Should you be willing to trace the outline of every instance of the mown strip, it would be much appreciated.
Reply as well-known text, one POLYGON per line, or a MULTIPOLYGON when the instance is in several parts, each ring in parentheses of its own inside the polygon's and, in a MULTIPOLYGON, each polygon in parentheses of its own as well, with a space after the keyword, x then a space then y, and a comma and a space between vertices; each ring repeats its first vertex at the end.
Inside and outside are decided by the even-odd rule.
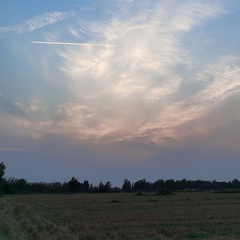
POLYGON ((16 240, 14 239, 22 240, 32 240, 30 239, 38 240, 47 239, 52 240, 56 239, 61 240, 75 240, 79 238, 76 236, 72 236, 68 229, 62 226, 58 226, 50 220, 45 218, 39 214, 39 212, 35 211, 33 207, 22 203, 20 203, 9 197, 0 197, 0 240, 16 240))

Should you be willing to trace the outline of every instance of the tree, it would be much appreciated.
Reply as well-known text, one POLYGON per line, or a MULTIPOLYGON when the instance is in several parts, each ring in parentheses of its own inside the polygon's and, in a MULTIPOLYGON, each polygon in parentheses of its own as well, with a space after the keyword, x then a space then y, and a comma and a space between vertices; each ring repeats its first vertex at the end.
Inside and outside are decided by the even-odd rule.
POLYGON ((83 184, 83 190, 84 192, 88 192, 89 190, 89 183, 86 179, 83 184))
POLYGON ((150 191, 151 189, 151 184, 144 179, 140 180, 134 183, 134 190, 137 191, 141 191, 139 192, 144 191, 150 191))
POLYGON ((160 179, 156 181, 153 183, 153 188, 154 190, 159 192, 163 190, 164 190, 165 187, 165 183, 163 179, 160 179))
POLYGON ((106 192, 109 192, 110 191, 112 186, 110 181, 107 181, 104 187, 106 192))
POLYGON ((0 183, 5 173, 6 166, 5 166, 3 162, 1 162, 0 165, 0 183))
POLYGON ((109 181, 107 181, 105 185, 101 182, 99 183, 98 190, 100 192, 109 192, 111 189, 111 182, 109 181))
POLYGON ((123 183, 122 190, 123 192, 127 192, 131 191, 131 182, 127 179, 125 179, 123 183))
POLYGON ((175 180, 171 179, 169 179, 165 181, 166 187, 168 190, 175 190, 176 188, 175 180))
POLYGON ((231 184, 232 182, 232 187, 235 188, 239 188, 240 187, 240 183, 239 180, 236 179, 232 180, 231 184))
POLYGON ((101 181, 98 186, 98 191, 100 192, 104 192, 104 184, 101 182, 103 181, 101 181))
POLYGON ((74 177, 72 177, 72 179, 68 182, 70 193, 73 193, 71 194, 75 193, 79 184, 78 180, 74 177))

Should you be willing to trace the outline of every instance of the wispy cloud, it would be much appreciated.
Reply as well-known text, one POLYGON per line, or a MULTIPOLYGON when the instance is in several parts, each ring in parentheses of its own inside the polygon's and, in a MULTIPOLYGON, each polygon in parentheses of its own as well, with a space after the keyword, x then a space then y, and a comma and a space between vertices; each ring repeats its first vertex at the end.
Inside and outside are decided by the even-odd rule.
MULTIPOLYGON (((223 12, 218 5, 213 5, 187 2, 173 6, 159 4, 154 11, 135 9, 135 15, 128 14, 132 16, 124 19, 116 15, 107 22, 95 24, 90 22, 86 30, 90 36, 98 36, 105 44, 118 44, 118 48, 108 48, 96 50, 90 46, 87 48, 58 50, 58 54, 64 60, 61 68, 72 81, 72 87, 75 94, 85 101, 89 102, 89 111, 93 111, 94 116, 104 128, 99 131, 95 131, 96 135, 106 133, 121 139, 131 137, 147 135, 147 131, 143 135, 141 132, 145 125, 150 126, 154 122, 158 122, 160 118, 164 119, 146 131, 154 128, 160 128, 167 133, 163 136, 169 138, 170 132, 174 132, 173 125, 166 130, 165 124, 169 124, 166 116, 173 116, 175 109, 179 115, 179 109, 188 99, 175 100, 181 96, 181 89, 189 77, 177 73, 174 69, 179 66, 190 67, 193 62, 190 52, 181 46, 181 35, 188 31, 208 18, 213 17, 223 12), (167 111, 165 118, 162 113, 167 111), (106 99, 111 99, 107 103, 106 99)), ((179 116, 182 124, 189 120, 187 116, 179 116)), ((90 43, 96 38, 92 37, 90 43)), ((84 28, 84 23, 80 28, 84 28)))
POLYGON ((72 12, 57 12, 45 13, 41 15, 35 16, 34 18, 26 20, 22 23, 18 25, 0 27, 0 36, 2 36, 8 33, 17 33, 21 34, 22 33, 34 31, 41 28, 58 22, 68 18, 74 16, 74 12, 70 11, 72 12))
POLYGON ((5 96, 0 94, 0 112, 2 115, 3 117, 4 115, 17 116, 23 118, 27 118, 29 117, 27 113, 24 110, 19 102, 15 102, 13 103, 6 98, 5 96))
POLYGON ((216 16, 220 14, 226 13, 220 5, 215 1, 211 1, 213 2, 209 3, 206 1, 197 1, 193 2, 189 1, 184 1, 175 11, 175 15, 171 18, 170 23, 171 28, 175 30, 176 31, 189 31, 197 25, 199 25, 208 18, 210 17, 211 18, 216 16))
POLYGON ((137 1, 133 3, 129 3, 117 13, 111 13, 106 21, 82 21, 82 18, 76 19, 77 26, 69 26, 69 32, 78 37, 84 34, 84 43, 63 42, 61 34, 53 32, 47 36, 46 41, 36 41, 31 43, 42 44, 57 44, 63 46, 55 49, 60 61, 59 69, 64 73, 67 88, 71 91, 73 100, 66 103, 57 103, 54 110, 47 107, 39 101, 34 101, 28 106, 24 105, 25 111, 32 116, 32 120, 17 119, 19 125, 25 126, 36 138, 44 134, 59 134, 71 136, 80 140, 97 141, 128 141, 144 143, 160 144, 164 145, 174 141, 181 141, 193 134, 188 130, 194 126, 194 134, 199 136, 209 133, 203 120, 206 116, 210 115, 214 108, 230 97, 239 92, 239 77, 240 61, 239 57, 222 57, 222 59, 214 59, 214 63, 203 63, 201 69, 197 65, 192 53, 182 43, 183 36, 212 17, 218 16, 224 12, 218 2, 196 1, 186 1, 180 3, 176 1, 166 4, 161 3, 150 6, 141 7, 144 1, 137 1), (41 119, 37 114, 41 112, 41 119), (190 71, 191 75, 185 74, 190 71))
POLYGON ((240 73, 240 58, 236 57, 226 57, 218 62, 203 69, 200 74, 196 74, 195 80, 202 81, 208 81, 208 83, 202 87, 199 91, 183 99, 165 107, 163 111, 159 112, 158 116, 152 121, 147 123, 140 128, 136 135, 146 136, 152 141, 162 143, 165 137, 170 137, 174 139, 182 139, 186 137, 186 135, 192 135, 194 134, 200 136, 207 133, 208 130, 206 125, 199 128, 196 132, 191 132, 186 128, 186 124, 190 123, 191 128, 191 122, 196 122, 195 126, 199 127, 199 122, 209 115, 213 109, 223 103, 224 100, 240 92, 240 85, 239 81, 240 73), (148 132, 152 131, 150 135, 148 137, 148 132))

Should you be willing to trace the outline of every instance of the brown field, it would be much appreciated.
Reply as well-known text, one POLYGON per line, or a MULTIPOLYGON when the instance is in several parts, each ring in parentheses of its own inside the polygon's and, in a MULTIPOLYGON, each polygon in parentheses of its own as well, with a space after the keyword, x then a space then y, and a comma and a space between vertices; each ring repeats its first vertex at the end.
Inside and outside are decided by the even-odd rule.
POLYGON ((21 195, 0 197, 0 239, 35 239, 33 240, 52 239, 66 240, 75 239, 127 239, 131 240, 138 239, 220 239, 224 240, 231 239, 240 239, 240 193, 224 193, 219 194, 211 192, 181 192, 174 195, 160 196, 155 196, 152 194, 138 196, 134 193, 84 194, 68 195, 21 195))

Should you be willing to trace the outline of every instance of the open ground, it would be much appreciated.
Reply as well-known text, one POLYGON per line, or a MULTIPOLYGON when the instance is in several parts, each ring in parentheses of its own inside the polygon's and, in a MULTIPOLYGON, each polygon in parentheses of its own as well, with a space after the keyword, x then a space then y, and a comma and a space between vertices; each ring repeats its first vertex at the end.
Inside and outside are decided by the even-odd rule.
POLYGON ((240 239, 240 193, 189 192, 178 192, 172 195, 154 195, 154 193, 143 194, 129 193, 97 193, 54 195, 23 195, 5 196, 0 198, 0 239, 4 240, 15 239, 32 239, 36 240, 45 239, 71 240, 78 239, 114 239, 121 240, 148 239, 222 239, 220 240, 240 239))

